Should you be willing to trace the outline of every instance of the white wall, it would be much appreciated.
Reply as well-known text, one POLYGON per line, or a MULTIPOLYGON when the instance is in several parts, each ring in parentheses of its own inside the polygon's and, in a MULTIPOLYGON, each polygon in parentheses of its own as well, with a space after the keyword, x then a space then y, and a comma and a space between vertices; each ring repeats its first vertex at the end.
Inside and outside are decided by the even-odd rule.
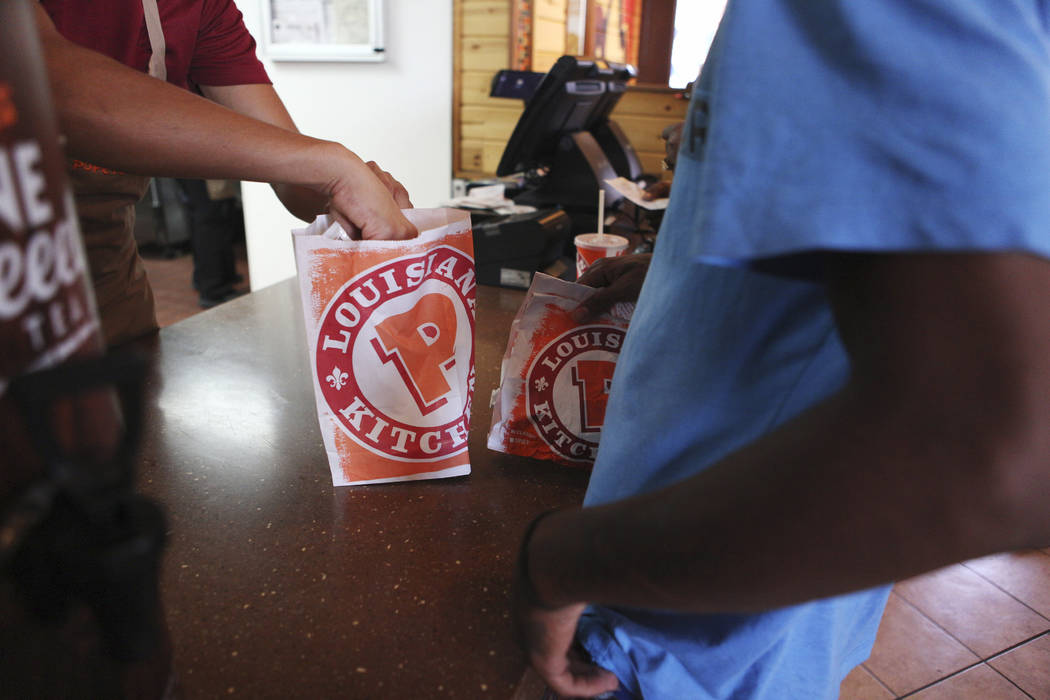
MULTIPOLYGON (((350 62, 326 63, 269 61, 262 33, 262 3, 269 0, 236 0, 247 26, 259 44, 258 54, 299 129, 307 135, 341 142, 366 160, 374 160, 405 185, 416 207, 434 207, 449 196, 452 167, 452 0, 385 0, 384 28, 386 61, 378 63, 350 62)), ((251 285, 256 290, 296 274, 289 230, 304 225, 284 209, 266 184, 242 183, 251 285)))

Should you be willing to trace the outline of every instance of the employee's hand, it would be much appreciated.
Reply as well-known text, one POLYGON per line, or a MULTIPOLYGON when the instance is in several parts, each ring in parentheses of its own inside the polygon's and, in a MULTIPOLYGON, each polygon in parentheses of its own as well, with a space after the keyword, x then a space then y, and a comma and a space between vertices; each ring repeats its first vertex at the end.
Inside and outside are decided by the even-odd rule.
POLYGON ((667 198, 669 196, 671 187, 671 181, 665 180, 659 180, 646 187, 642 194, 643 200, 650 201, 657 199, 667 198))
POLYGON ((592 264, 578 280, 581 284, 598 288, 596 292, 583 301, 573 312, 573 319, 584 324, 621 302, 633 302, 637 300, 651 260, 651 253, 644 253, 614 257, 602 258, 592 264))
POLYGON ((389 173, 381 168, 375 161, 368 161, 366 164, 379 179, 387 189, 398 205, 401 209, 413 208, 406 188, 389 173))
POLYGON ((404 187, 388 173, 373 162, 365 163, 348 149, 332 144, 337 147, 332 151, 337 160, 332 166, 334 174, 320 189, 329 197, 327 212, 355 239, 407 239, 418 235, 418 229, 405 218, 400 209, 412 207, 408 194, 404 187))

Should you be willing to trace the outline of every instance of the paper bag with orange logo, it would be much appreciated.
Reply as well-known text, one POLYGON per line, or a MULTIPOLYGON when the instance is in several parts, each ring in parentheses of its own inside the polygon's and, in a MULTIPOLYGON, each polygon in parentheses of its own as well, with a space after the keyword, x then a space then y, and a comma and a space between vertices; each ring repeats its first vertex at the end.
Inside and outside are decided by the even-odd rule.
POLYGON ((633 308, 631 304, 619 304, 610 312, 582 325, 572 319, 571 313, 594 289, 537 273, 511 328, 507 349, 502 362, 500 387, 493 395, 492 421, 487 445, 492 450, 553 461, 572 466, 591 467, 597 453, 612 376, 633 308))
POLYGON ((475 379, 474 357, 475 275, 469 213, 451 209, 414 209, 403 212, 422 232, 418 238, 401 241, 349 241, 338 224, 323 216, 305 229, 292 231, 305 318, 307 340, 320 424, 335 486, 457 476, 470 473, 467 448, 470 408, 475 379))

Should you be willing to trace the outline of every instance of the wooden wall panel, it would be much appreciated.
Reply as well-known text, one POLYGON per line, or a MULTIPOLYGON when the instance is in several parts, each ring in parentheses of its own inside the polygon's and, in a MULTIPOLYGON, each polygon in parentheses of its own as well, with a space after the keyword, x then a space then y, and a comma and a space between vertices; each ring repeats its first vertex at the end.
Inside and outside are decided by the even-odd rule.
POLYGON ((614 112, 612 118, 621 128, 635 149, 641 151, 659 151, 663 149, 663 141, 660 136, 664 128, 678 120, 655 116, 647 116, 627 114, 618 114, 614 112))
POLYGON ((666 126, 681 121, 685 118, 688 105, 681 92, 668 89, 646 88, 634 88, 628 90, 619 101, 611 116, 621 127, 634 148, 641 164, 643 172, 669 178, 670 174, 662 170, 661 162, 665 155, 664 142, 660 135, 666 126))
POLYGON ((687 103, 684 99, 681 91, 632 88, 625 93, 617 104, 614 114, 624 114, 648 116, 663 116, 679 120, 684 119, 687 109, 687 103))
POLYGON ((464 139, 473 139, 485 141, 497 141, 503 144, 507 142, 520 115, 522 110, 515 107, 515 101, 505 100, 511 105, 507 107, 485 107, 470 105, 464 105, 461 113, 462 121, 462 135, 464 139))
POLYGON ((454 135, 454 175, 465 177, 483 177, 496 169, 491 152, 496 148, 500 154, 521 111, 521 102, 489 97, 491 82, 496 72, 509 67, 511 51, 511 0, 455 0, 454 6, 459 42, 455 48, 456 80, 454 135))
POLYGON ((484 174, 479 176, 490 176, 495 173, 504 149, 505 143, 469 140, 465 139, 463 143, 464 154, 469 154, 464 158, 464 162, 470 165, 472 171, 484 174))
POLYGON ((647 152, 635 151, 637 156, 643 173, 654 175, 661 179, 670 179, 671 174, 663 169, 662 162, 665 156, 665 151, 655 152, 647 152))
POLYGON ((532 45, 532 71, 547 72, 565 52, 567 29, 567 10, 568 0, 535 0, 532 45))
POLYGON ((462 159, 469 172, 476 172, 489 175, 495 173, 504 149, 505 143, 484 142, 476 140, 464 139, 462 143, 462 159))
POLYGON ((462 139, 460 147, 460 161, 459 165, 461 171, 479 172, 483 172, 483 143, 478 141, 462 139))
POLYGON ((463 71, 461 75, 461 84, 462 90, 460 99, 461 105, 472 104, 485 104, 489 101, 495 101, 499 98, 489 98, 493 74, 486 71, 476 71, 463 71))
POLYGON ((501 68, 506 68, 508 63, 509 49, 509 38, 481 37, 465 37, 461 48, 462 56, 462 70, 491 70, 493 73, 501 68))
POLYGON ((483 36, 508 36, 510 17, 510 4, 505 0, 463 0, 462 31, 464 36, 474 37, 483 36))
POLYGON ((469 71, 462 74, 462 93, 460 106, 465 107, 469 105, 501 109, 512 109, 520 113, 523 107, 523 101, 518 99, 490 97, 491 83, 496 71, 469 71))

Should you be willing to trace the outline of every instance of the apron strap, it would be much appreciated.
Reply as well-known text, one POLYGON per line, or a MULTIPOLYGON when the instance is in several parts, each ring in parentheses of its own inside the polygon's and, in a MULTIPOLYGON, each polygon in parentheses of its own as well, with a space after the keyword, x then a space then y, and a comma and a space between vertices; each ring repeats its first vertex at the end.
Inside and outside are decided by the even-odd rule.
POLYGON ((146 25, 152 51, 149 64, 149 75, 162 80, 166 80, 166 66, 165 62, 166 48, 158 7, 157 0, 142 0, 146 25))

